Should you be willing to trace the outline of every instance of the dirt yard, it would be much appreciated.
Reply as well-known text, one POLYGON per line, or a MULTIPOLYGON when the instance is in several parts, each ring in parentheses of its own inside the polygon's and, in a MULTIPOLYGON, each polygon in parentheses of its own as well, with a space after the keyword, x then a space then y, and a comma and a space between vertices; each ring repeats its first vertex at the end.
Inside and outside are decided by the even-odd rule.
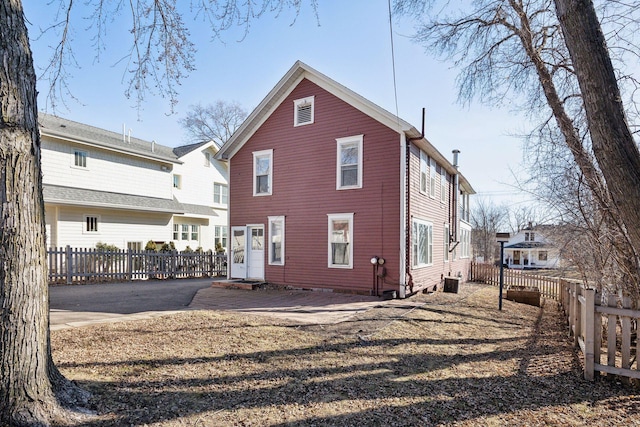
POLYGON ((459 294, 439 293, 414 297, 415 304, 380 306, 336 325, 303 325, 264 316, 249 316, 225 312, 193 311, 149 320, 108 324, 52 332, 53 357, 63 373, 93 393, 92 404, 97 415, 81 425, 110 426, 418 426, 452 425, 461 426, 621 426, 640 425, 640 396, 638 390, 604 377, 592 383, 582 379, 580 363, 569 341, 555 304, 548 300, 541 309, 504 300, 503 312, 497 310, 498 289, 469 283, 461 287, 459 294))

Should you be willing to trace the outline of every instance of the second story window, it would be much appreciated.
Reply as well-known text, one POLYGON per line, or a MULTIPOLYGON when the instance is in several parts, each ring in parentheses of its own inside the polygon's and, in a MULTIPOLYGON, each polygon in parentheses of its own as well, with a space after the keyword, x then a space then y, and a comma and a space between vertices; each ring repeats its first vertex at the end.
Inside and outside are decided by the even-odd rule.
POLYGON ((272 195, 272 186, 273 150, 264 150, 264 151, 253 152, 253 173, 254 177, 253 194, 255 196, 272 195))
POLYGON ((74 166, 76 167, 83 168, 87 168, 87 159, 88 155, 87 151, 77 150, 78 149, 74 150, 74 166))
POLYGON ((227 185, 218 183, 214 183, 214 204, 227 205, 228 203, 228 189, 227 185))
POLYGON ((209 152, 205 152, 204 154, 205 158, 204 166, 206 167, 210 167, 211 161, 211 154, 209 152))
POLYGON ((85 215, 84 218, 84 232, 87 233, 97 233, 98 231, 99 216, 93 216, 85 215))
POLYGON ((302 99, 294 100, 294 126, 300 126, 314 123, 314 96, 310 96, 302 99))
POLYGON ((432 157, 430 160, 430 176, 429 195, 431 198, 435 198, 436 186, 436 163, 435 161, 432 157))
POLYGON ((336 164, 337 179, 336 188, 339 190, 343 189, 362 188, 362 177, 363 139, 363 135, 336 139, 337 143, 337 166, 336 164))
POLYGON ((420 150, 420 192, 426 194, 428 189, 427 183, 428 181, 428 157, 424 151, 420 150))
POLYGON ((173 188, 177 189, 181 189, 181 175, 175 174, 173 176, 173 188))

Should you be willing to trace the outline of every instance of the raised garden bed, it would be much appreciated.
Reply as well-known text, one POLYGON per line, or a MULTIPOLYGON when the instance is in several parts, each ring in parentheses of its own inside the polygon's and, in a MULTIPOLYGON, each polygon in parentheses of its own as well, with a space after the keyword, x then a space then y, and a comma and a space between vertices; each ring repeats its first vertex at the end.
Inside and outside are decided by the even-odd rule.
POLYGON ((539 288, 535 287, 515 286, 511 286, 507 289, 507 293, 506 298, 508 300, 539 307, 541 294, 539 288))

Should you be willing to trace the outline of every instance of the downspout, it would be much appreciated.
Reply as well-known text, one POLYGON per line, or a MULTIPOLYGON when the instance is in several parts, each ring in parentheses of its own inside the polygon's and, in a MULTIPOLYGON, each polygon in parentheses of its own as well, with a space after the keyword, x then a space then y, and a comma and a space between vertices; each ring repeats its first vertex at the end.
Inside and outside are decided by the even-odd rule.
POLYGON ((418 137, 407 138, 406 141, 406 198, 406 216, 405 255, 405 268, 408 279, 409 293, 413 295, 414 289, 413 277, 411 273, 411 248, 412 244, 411 237, 412 235, 410 202, 411 198, 411 177, 410 173, 411 145, 413 141, 424 139, 425 121, 425 107, 422 110, 422 126, 421 135, 418 137))

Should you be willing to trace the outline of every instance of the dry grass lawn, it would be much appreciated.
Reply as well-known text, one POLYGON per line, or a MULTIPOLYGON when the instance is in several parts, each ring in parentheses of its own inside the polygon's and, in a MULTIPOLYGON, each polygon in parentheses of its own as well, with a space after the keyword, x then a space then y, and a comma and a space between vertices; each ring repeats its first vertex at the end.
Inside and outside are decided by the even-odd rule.
POLYGON ((52 332, 53 357, 63 373, 93 393, 92 404, 97 415, 81 425, 112 426, 421 426, 444 425, 475 426, 619 426, 640 425, 640 397, 637 390, 605 377, 591 383, 582 379, 579 360, 571 345, 555 304, 548 300, 542 309, 505 301, 502 313, 497 310, 497 289, 481 285, 463 284, 459 294, 439 293, 414 297, 410 304, 376 308, 337 325, 301 325, 264 316, 251 316, 225 312, 193 311, 149 320, 108 324, 52 332))

